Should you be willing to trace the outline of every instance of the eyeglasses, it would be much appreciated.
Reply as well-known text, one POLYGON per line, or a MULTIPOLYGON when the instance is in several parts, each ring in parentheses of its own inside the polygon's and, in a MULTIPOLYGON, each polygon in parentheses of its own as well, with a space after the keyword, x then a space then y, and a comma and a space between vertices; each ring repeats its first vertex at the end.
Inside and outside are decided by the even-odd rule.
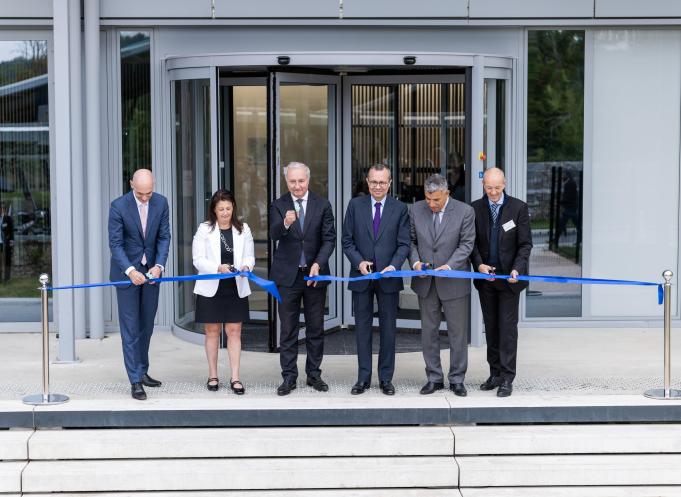
POLYGON ((384 188, 390 185, 390 181, 386 182, 382 181, 368 181, 369 186, 374 188, 379 187, 384 188))

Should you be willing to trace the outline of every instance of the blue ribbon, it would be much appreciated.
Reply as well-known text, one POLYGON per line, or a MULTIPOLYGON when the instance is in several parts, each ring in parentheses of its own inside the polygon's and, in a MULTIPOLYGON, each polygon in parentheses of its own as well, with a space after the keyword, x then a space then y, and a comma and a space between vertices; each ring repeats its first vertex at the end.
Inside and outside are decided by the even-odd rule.
MULTIPOLYGON (((396 278, 428 276, 461 279, 489 279, 491 275, 475 272, 452 270, 435 270, 430 269, 421 271, 411 270, 390 271, 383 273, 377 272, 355 277, 341 277, 325 275, 310 277, 305 277, 305 280, 318 281, 341 281, 348 282, 370 280, 376 280, 384 278, 396 278)), ((658 290, 658 303, 663 304, 663 288, 662 284, 651 282, 611 279, 580 278, 537 275, 520 275, 515 279, 525 281, 538 281, 563 284, 619 285, 642 286, 656 286, 658 290)), ((495 279, 513 279, 510 275, 494 274, 495 279)))
MULTIPOLYGON (((272 281, 261 278, 249 271, 240 271, 236 272, 213 274, 207 274, 171 277, 164 277, 147 280, 147 283, 156 283, 186 281, 209 280, 218 280, 232 278, 239 276, 245 277, 269 293, 281 303, 281 298, 276 284, 272 281)), ((130 280, 117 281, 83 284, 54 287, 48 287, 49 291, 85 288, 116 286, 128 286, 132 284, 130 280)))

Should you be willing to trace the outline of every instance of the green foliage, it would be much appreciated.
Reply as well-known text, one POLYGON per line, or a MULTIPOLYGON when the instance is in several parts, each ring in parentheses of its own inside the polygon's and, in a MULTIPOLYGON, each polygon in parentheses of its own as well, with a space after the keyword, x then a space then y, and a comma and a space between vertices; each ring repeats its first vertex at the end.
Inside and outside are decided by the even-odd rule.
POLYGON ((581 161, 583 157, 584 85, 584 32, 558 30, 534 31, 528 33, 528 116, 527 120, 528 162, 561 161, 581 161))
POLYGON ((0 42, 1 43, 11 43, 17 46, 15 50, 17 56, 10 60, 0 61, 0 86, 14 83, 42 75, 47 74, 47 43, 42 40, 36 40, 32 41, 12 42, 0 42))

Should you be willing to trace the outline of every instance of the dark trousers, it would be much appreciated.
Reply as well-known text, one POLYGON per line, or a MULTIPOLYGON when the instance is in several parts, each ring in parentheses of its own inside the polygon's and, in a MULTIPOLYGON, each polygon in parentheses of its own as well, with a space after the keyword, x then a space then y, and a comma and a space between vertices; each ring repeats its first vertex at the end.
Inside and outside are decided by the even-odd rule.
POLYGON ((284 380, 295 382, 298 375, 297 361, 298 347, 299 318, 302 303, 304 307, 306 346, 307 357, 305 369, 308 377, 318 377, 322 374, 320 368, 323 357, 324 345, 324 311, 326 296, 326 286, 322 287, 307 286, 307 282, 303 279, 307 272, 299 271, 293 286, 289 287, 278 287, 283 301, 278 306, 278 313, 281 324, 280 345, 280 363, 284 380))
POLYGON ((493 281, 482 281, 482 286, 478 288, 486 334, 487 348, 487 359, 490 369, 490 376, 498 377, 511 382, 515 379, 516 372, 517 347, 518 335, 518 310, 520 294, 512 291, 506 281, 497 279, 493 281))
POLYGON ((353 292, 353 304, 354 308, 358 362, 358 382, 370 383, 372 372, 372 327, 374 304, 374 297, 377 298, 380 335, 380 343, 378 359, 378 371, 379 381, 391 381, 394 373, 395 365, 395 347, 396 325, 399 297, 399 292, 386 293, 382 291, 377 281, 372 281, 364 292, 353 292))
POLYGON ((144 284, 139 286, 131 285, 127 287, 117 287, 117 298, 124 362, 128 377, 131 383, 141 382, 142 376, 148 372, 149 366, 149 349, 159 297, 159 285, 144 284))
POLYGON ((2 244, 0 244, 0 264, 2 267, 2 281, 7 282, 11 279, 11 267, 12 247, 5 243, 2 244))

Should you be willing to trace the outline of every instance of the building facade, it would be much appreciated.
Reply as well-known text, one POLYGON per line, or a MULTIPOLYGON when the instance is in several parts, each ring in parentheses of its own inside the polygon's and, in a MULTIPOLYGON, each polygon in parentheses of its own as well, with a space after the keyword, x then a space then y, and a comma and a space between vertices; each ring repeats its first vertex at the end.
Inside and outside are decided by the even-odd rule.
MULTIPOLYGON (((170 199, 173 241, 167 274, 192 274, 191 240, 212 192, 219 187, 231 188, 256 240, 257 273, 265 277, 272 246, 267 234, 267 206, 284 188, 281 170, 288 161, 303 161, 312 169, 311 189, 331 200, 339 233, 345 206, 353 196, 365 194, 363 176, 372 163, 382 162, 392 167, 392 194, 410 204, 422 198, 423 179, 436 171, 448 177, 453 197, 469 202, 482 194, 480 175, 492 165, 505 169, 509 193, 529 202, 535 246, 530 265, 533 274, 659 281, 664 268, 678 273, 681 116, 681 4, 670 0, 642 2, 615 0, 421 0, 253 0, 249 2, 160 0, 130 1, 28 0, 0 6, 0 201, 13 229, 3 234, 0 291, 0 331, 38 331, 37 275, 47 271, 58 285, 105 280, 108 270, 107 218, 109 201, 126 192, 132 170, 147 166, 155 172, 158 191, 170 199)), ((521 303, 521 327, 657 326, 662 316, 653 290, 645 287, 560 285, 533 282, 521 303)), ((60 361, 75 360, 74 339, 118 330, 114 291, 102 289, 55 292, 51 306, 52 325, 60 334, 60 361)), ((157 324, 188 340, 203 339, 194 323, 192 286, 180 283, 163 285, 157 324)), ((252 297, 250 330, 276 348, 277 330, 273 301, 257 289, 252 297)), ((326 321, 329 329, 354 323, 347 287, 339 282, 329 290, 326 321)), ((401 295, 399 326, 419 329, 417 298, 407 290, 401 295)), ((484 343, 484 332, 474 291, 470 307, 472 345, 484 343)), ((349 272, 339 244, 331 266, 338 275, 349 272)), ((673 316, 678 320, 678 293, 673 301, 673 316)))

